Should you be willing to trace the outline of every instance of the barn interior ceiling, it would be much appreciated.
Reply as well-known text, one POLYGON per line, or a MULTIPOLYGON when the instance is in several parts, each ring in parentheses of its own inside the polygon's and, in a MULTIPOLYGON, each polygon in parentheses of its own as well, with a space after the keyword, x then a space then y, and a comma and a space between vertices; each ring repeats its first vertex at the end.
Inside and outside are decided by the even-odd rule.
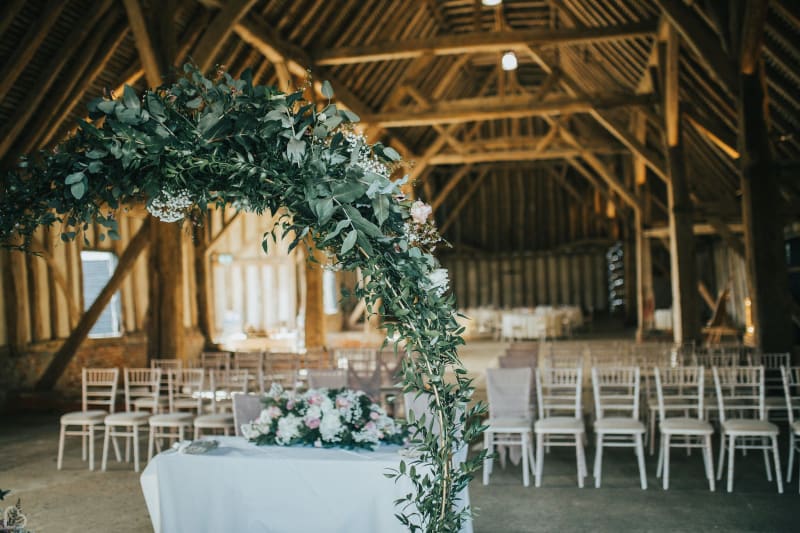
MULTIPOLYGON (((289 89, 302 86, 309 77, 331 80, 339 101, 360 115, 369 140, 383 140, 405 155, 418 195, 432 203, 442 233, 462 252, 532 251, 551 249, 571 242, 618 239, 638 211, 649 228, 668 224, 668 138, 679 135, 686 163, 686 174, 696 222, 710 224, 736 247, 742 242, 728 227, 741 221, 737 103, 737 60, 746 47, 746 24, 757 24, 732 3, 673 0, 506 0, 493 7, 474 0, 363 1, 275 0, 124 0, 9 0, 0 7, 0 157, 6 166, 30 150, 51 147, 69 133, 93 96, 118 93, 125 83, 141 89, 150 84, 148 71, 167 72, 193 53, 212 58, 204 66, 222 65, 235 75, 250 67, 257 82, 289 89), (501 56, 513 51, 517 68, 504 71, 501 56)), ((791 175, 799 156, 800 89, 800 8, 792 1, 775 1, 755 16, 763 23, 762 57, 769 104, 770 144, 783 174, 781 211, 800 213, 800 188, 791 175)))

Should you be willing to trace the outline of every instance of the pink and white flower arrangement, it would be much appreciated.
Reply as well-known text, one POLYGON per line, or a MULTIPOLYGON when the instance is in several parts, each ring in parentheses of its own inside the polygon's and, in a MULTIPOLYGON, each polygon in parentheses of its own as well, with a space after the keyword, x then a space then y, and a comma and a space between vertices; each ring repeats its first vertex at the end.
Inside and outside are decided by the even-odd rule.
POLYGON ((406 435, 405 430, 363 392, 346 389, 312 389, 300 394, 273 388, 264 399, 264 408, 257 419, 242 426, 242 433, 247 439, 260 445, 308 445, 317 447, 374 448, 382 443, 402 444, 406 435))

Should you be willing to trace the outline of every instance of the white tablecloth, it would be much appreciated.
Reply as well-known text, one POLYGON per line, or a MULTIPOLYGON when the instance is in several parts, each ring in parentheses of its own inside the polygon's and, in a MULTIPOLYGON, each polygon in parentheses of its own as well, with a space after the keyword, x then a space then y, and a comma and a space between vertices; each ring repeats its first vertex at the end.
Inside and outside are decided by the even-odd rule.
MULTIPOLYGON (((395 517, 394 500, 413 490, 405 478, 398 483, 383 476, 389 468, 397 468, 401 459, 397 447, 382 447, 373 452, 301 447, 256 446, 239 437, 214 437, 221 442, 219 448, 204 455, 181 454, 173 451, 161 453, 150 462, 141 477, 141 485, 155 532, 160 533, 235 531, 245 533, 249 532, 292 533, 299 532, 386 533, 406 531, 395 517)), ((464 531, 472 533, 470 524, 464 531)))

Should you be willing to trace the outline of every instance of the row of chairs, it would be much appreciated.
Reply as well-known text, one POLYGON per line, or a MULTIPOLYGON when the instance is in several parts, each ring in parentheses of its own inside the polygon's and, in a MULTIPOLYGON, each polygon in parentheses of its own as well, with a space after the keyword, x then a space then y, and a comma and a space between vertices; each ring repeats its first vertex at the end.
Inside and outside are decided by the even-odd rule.
MULTIPOLYGON (((113 445, 116 459, 122 461, 118 438, 125 438, 125 461, 130 460, 132 444, 134 468, 138 473, 140 466, 139 439, 142 428, 149 427, 148 450, 148 461, 152 456, 156 447, 160 450, 161 439, 182 439, 193 429, 193 437, 197 440, 203 433, 216 432, 228 435, 236 430, 233 405, 235 394, 247 394, 250 375, 247 370, 206 370, 199 368, 164 370, 160 368, 123 368, 124 411, 116 412, 120 369, 84 368, 82 372, 82 409, 61 416, 57 468, 62 469, 65 440, 67 436, 80 436, 82 440, 82 458, 89 461, 89 469, 94 470, 96 436, 103 431, 102 470, 106 470, 109 444, 113 445)), ((309 370, 307 378, 310 388, 340 388, 348 385, 348 375, 344 369, 329 370, 309 370)))
MULTIPOLYGON (((490 453, 484 464, 484 484, 488 484, 493 464, 492 453, 497 445, 521 446, 523 484, 528 487, 530 473, 534 474, 537 487, 541 485, 545 446, 575 446, 579 488, 587 474, 584 446, 586 438, 582 401, 583 367, 569 368, 510 368, 488 369, 486 378, 490 413, 484 446, 490 453), (532 375, 535 376, 538 417, 534 424, 529 403, 532 375), (536 438, 536 454, 533 449, 533 434, 536 438)), ((783 492, 777 441, 780 429, 766 419, 764 366, 712 367, 720 427, 720 449, 716 479, 721 479, 725 456, 728 456, 728 492, 733 490, 735 450, 759 449, 763 451, 768 480, 773 481, 768 456, 772 452, 778 491, 783 492)), ((654 367, 661 443, 657 471, 666 490, 669 484, 669 450, 674 447, 701 448, 710 490, 715 488, 711 439, 716 430, 706 418, 705 369, 701 366, 654 367)), ((646 429, 639 416, 641 375, 639 367, 603 366, 590 369, 595 408, 596 451, 594 465, 595 486, 600 487, 603 447, 634 447, 638 462, 642 490, 647 487, 644 459, 643 439, 646 429)), ((791 471, 800 433, 800 424, 794 421, 794 411, 800 409, 800 367, 782 367, 782 381, 790 425, 791 442, 787 480, 791 480, 791 471)))

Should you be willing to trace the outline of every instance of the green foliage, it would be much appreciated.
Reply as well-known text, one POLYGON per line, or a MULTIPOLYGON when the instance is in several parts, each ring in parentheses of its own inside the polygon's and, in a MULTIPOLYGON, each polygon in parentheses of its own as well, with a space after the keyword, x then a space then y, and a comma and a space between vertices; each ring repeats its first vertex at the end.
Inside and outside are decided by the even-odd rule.
MULTIPOLYGON (((469 511, 456 512, 458 492, 468 484, 483 455, 454 466, 452 453, 467 439, 477 438, 482 430, 478 421, 483 405, 468 407, 474 390, 456 354, 462 341, 451 298, 431 289, 430 276, 438 264, 426 246, 432 239, 411 239, 409 205, 400 191, 401 182, 388 179, 399 154, 389 147, 353 142, 352 124, 359 117, 330 103, 320 111, 299 93, 283 94, 274 88, 252 85, 249 71, 237 80, 224 73, 211 80, 191 65, 185 67, 185 76, 172 85, 147 91, 140 97, 128 86, 119 100, 96 99, 88 106, 93 123, 81 122, 76 134, 52 152, 28 157, 6 175, 0 189, 0 243, 26 248, 37 226, 60 224, 62 240, 71 241, 90 223, 102 223, 110 238, 118 238, 114 213, 121 205, 144 204, 155 214, 174 213, 197 224, 211 205, 229 205, 252 212, 282 212, 281 222, 264 236, 263 247, 279 235, 294 235, 293 247, 309 238, 345 269, 360 268, 366 281, 355 293, 366 300, 367 309, 382 313, 388 336, 402 340, 395 348, 402 361, 404 391, 431 394, 431 414, 445 431, 434 433, 421 422, 412 441, 418 454, 390 476, 409 477, 416 490, 398 503, 398 519, 410 529, 437 532, 457 532, 469 511)), ((334 96, 330 84, 321 85, 325 97, 334 96)))

